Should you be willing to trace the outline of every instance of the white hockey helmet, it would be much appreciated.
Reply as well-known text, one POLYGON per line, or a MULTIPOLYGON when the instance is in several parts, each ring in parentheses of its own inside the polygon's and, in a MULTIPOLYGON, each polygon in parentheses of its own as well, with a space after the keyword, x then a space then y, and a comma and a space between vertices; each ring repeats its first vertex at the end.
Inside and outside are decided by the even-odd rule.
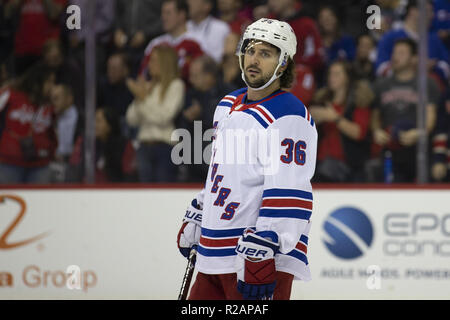
POLYGON ((262 86, 258 88, 251 88, 254 90, 261 90, 267 87, 275 80, 281 76, 282 74, 277 75, 279 68, 287 64, 288 58, 294 59, 293 58, 296 52, 297 44, 296 36, 291 26, 287 22, 265 18, 261 18, 247 27, 244 33, 240 43, 237 54, 239 58, 239 63, 241 70, 242 80, 248 85, 245 79, 243 61, 245 50, 251 40, 260 40, 271 44, 280 49, 279 62, 270 80, 262 86))

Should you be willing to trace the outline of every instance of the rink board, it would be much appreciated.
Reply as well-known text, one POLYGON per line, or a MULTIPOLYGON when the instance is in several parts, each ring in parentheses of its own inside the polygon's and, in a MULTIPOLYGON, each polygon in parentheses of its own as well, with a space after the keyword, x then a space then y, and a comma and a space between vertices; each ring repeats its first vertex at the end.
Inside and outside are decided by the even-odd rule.
MULTIPOLYGON (((0 190, 0 299, 176 299, 187 261, 178 253, 175 238, 186 206, 198 190, 191 188, 185 189, 163 188, 68 189, 34 188, 28 189, 13 188, 0 190)), ((319 188, 314 190, 314 205, 308 255, 313 280, 307 283, 295 281, 292 293, 292 299, 450 299, 450 189, 403 189, 365 188, 339 189, 319 188)))

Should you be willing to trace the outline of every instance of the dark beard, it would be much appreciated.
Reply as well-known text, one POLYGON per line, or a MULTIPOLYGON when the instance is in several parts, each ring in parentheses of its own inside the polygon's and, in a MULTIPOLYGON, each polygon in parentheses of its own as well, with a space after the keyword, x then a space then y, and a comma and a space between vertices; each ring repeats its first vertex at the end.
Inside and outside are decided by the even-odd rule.
POLYGON ((245 80, 249 87, 254 88, 258 88, 264 85, 269 81, 270 77, 264 77, 260 79, 256 80, 253 81, 249 79, 245 73, 244 72, 244 76, 245 80))

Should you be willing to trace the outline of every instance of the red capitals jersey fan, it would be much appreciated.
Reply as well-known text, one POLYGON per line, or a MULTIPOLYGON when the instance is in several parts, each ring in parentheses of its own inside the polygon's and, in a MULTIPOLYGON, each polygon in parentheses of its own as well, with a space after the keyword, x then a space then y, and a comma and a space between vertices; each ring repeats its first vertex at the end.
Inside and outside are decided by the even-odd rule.
POLYGON ((152 40, 149 44, 145 50, 144 57, 141 63, 139 74, 142 75, 147 75, 147 68, 153 48, 158 46, 165 45, 173 47, 177 52, 179 60, 179 66, 181 71, 181 75, 183 80, 187 81, 189 76, 189 63, 195 58, 202 55, 203 52, 199 44, 196 39, 187 33, 186 33, 176 38, 175 38, 169 34, 165 34, 158 37, 152 40))
POLYGON ((54 155, 55 150, 57 146, 57 139, 53 127, 54 115, 53 110, 49 105, 38 107, 33 105, 26 95, 21 92, 10 89, 0 91, 0 162, 13 165, 25 167, 38 167, 47 165, 54 155), (22 145, 25 138, 31 138, 34 146, 35 156, 31 159, 27 159, 22 145))

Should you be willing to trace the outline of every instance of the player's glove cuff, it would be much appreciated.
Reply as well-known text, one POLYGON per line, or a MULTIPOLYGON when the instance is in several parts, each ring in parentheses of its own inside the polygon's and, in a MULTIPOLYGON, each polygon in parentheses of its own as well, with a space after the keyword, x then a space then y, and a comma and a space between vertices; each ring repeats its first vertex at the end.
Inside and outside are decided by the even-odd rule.
POLYGON ((198 245, 200 239, 201 233, 202 212, 201 207, 197 204, 197 200, 195 198, 187 208, 186 213, 183 219, 183 223, 179 231, 177 238, 177 244, 180 252, 184 257, 188 258, 191 250, 193 246, 198 245))
POLYGON ((254 229, 246 229, 243 236, 239 240, 235 250, 237 254, 236 262, 238 283, 237 289, 242 294, 244 299, 269 299, 272 297, 276 283, 275 278, 276 272, 274 255, 279 251, 278 237, 276 233, 271 231, 264 231, 254 233, 254 229))
POLYGON ((185 215, 183 219, 183 223, 187 222, 191 222, 201 226, 202 218, 202 209, 200 205, 198 204, 196 199, 193 199, 191 203, 186 210, 186 211, 185 215))

